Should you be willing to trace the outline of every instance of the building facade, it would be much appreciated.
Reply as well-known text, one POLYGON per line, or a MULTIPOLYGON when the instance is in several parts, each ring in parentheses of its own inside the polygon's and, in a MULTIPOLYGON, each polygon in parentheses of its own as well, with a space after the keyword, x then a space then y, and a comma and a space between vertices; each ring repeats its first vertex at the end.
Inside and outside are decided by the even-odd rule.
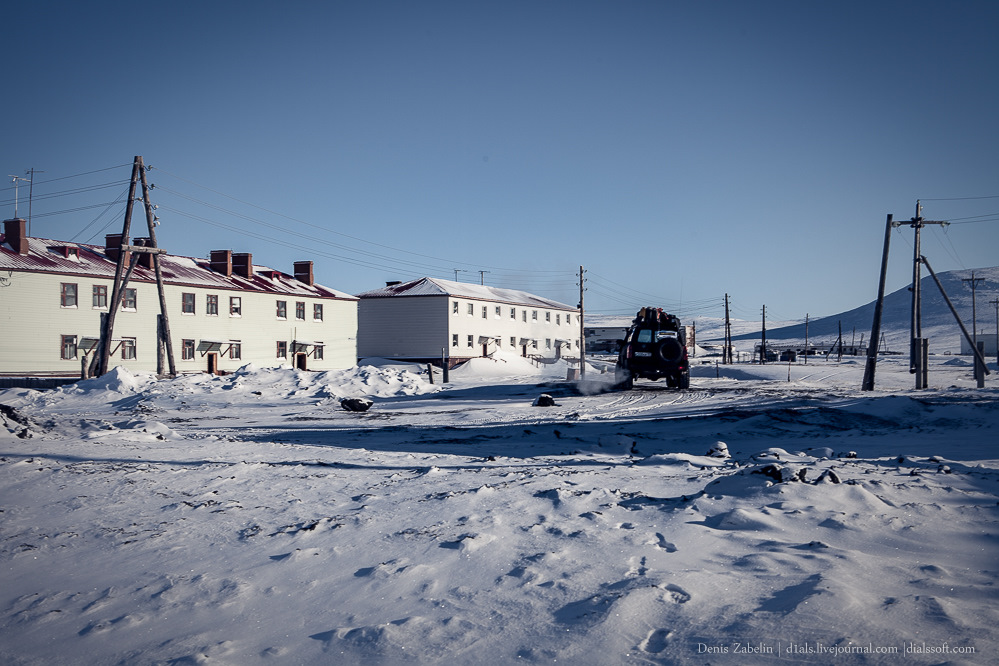
POLYGON ((487 356, 501 350, 544 361, 559 358, 578 359, 580 355, 580 332, 579 309, 525 292, 431 278, 422 278, 404 283, 389 283, 386 287, 358 294, 358 353, 359 357, 381 357, 411 361, 440 363, 443 357, 449 358, 451 365, 475 357, 487 356))
MULTIPOLYGON (((293 275, 253 264, 251 255, 217 249, 209 260, 159 254, 175 365, 178 372, 228 372, 251 362, 264 368, 285 364, 308 370, 338 369, 356 365, 357 298, 315 283, 311 261, 296 262, 293 275)), ((0 316, 5 344, 0 345, 0 376, 80 376, 84 355, 92 354, 101 331, 101 314, 108 314, 118 256, 123 240, 120 234, 108 235, 106 247, 26 237, 24 220, 6 220, 0 242, 0 316)), ((153 371, 157 370, 159 296, 151 255, 142 254, 122 295, 114 323, 109 367, 124 366, 131 370, 153 371)))

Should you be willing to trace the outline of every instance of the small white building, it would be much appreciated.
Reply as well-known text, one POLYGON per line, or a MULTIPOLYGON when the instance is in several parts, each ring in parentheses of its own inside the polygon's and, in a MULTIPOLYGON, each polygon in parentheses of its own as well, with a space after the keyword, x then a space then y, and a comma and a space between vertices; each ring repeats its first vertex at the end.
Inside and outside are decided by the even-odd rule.
MULTIPOLYGON (((160 254, 160 261, 175 364, 178 372, 229 372, 251 362, 262 367, 289 364, 304 370, 330 370, 356 365, 357 298, 315 283, 312 261, 295 262, 293 275, 253 264, 251 255, 216 249, 209 260, 160 254)), ((0 242, 0 320, 4 344, 0 346, 0 377, 80 376, 83 355, 91 352, 101 334, 101 315, 108 312, 118 255, 123 244, 120 233, 108 235, 106 247, 26 237, 24 220, 6 220, 0 242)), ((142 254, 124 291, 114 325, 109 367, 124 366, 131 370, 150 371, 157 370, 159 297, 150 254, 142 254)))
POLYGON ((380 357, 419 362, 439 363, 446 355, 451 365, 475 357, 487 356, 501 350, 544 361, 559 358, 578 359, 580 355, 580 332, 579 309, 526 292, 425 277, 405 283, 389 283, 386 287, 358 294, 358 354, 361 358, 380 357))

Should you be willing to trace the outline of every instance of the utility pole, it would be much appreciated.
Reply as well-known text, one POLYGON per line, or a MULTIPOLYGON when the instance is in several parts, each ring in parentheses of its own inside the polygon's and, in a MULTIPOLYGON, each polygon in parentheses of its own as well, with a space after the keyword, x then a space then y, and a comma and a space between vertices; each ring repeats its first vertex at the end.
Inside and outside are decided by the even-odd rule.
POLYGON ((480 285, 484 285, 484 274, 490 272, 485 270, 480 270, 480 285))
POLYGON ((871 332, 871 339, 872 343, 878 340, 878 344, 873 344, 869 347, 862 385, 862 390, 869 391, 874 389, 879 342, 883 336, 881 332, 881 321, 882 317, 891 232, 894 227, 893 214, 887 214, 883 251, 878 292, 871 332))
MULTIPOLYGON (((921 215, 922 207, 919 200, 916 201, 916 215, 907 222, 914 230, 914 246, 913 269, 911 321, 910 364, 910 373, 917 373, 917 363, 922 357, 922 352, 917 350, 917 346, 921 351, 923 343, 916 340, 922 340, 921 327, 921 292, 920 285, 921 247, 920 232, 922 227, 931 224, 945 226, 950 223, 946 221, 932 221, 923 219, 921 215)), ((925 386, 920 386, 917 377, 917 388, 925 388, 925 386)), ((907 223, 899 222, 896 226, 907 223)))
POLYGON ((31 168, 24 172, 30 176, 29 183, 29 210, 27 222, 27 233, 30 238, 31 234, 31 223, 32 213, 33 191, 33 181, 35 173, 43 173, 45 172, 31 168))
POLYGON ((984 281, 984 278, 976 278, 973 270, 970 278, 966 279, 962 279, 962 283, 970 283, 973 299, 972 306, 973 304, 972 336, 973 340, 972 344, 977 350, 977 325, 976 302, 976 293, 977 283, 984 281))
POLYGON ((760 364, 766 364, 766 306, 763 304, 762 315, 762 331, 760 355, 760 364))
POLYGON ((722 365, 726 364, 730 365, 736 361, 732 357, 732 323, 729 319, 728 314, 728 294, 725 294, 725 347, 722 351, 722 365))
POLYGON ((805 326, 805 337, 804 362, 807 366, 807 362, 809 349, 808 340, 809 342, 809 315, 810 314, 806 313, 805 326))
POLYGON ((994 305, 996 310, 996 341, 997 367, 999 367, 999 298, 998 298, 988 302, 994 305))
POLYGON ((584 314, 584 267, 580 264, 579 271, 579 329, 580 339, 579 343, 580 355, 580 379, 585 379, 585 337, 584 314))

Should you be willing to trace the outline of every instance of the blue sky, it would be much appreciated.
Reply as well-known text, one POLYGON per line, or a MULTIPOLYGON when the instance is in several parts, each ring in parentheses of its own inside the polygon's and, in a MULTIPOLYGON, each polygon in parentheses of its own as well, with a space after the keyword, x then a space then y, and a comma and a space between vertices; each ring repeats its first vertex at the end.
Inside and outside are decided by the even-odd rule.
MULTIPOLYGON (((876 293, 885 215, 908 220, 922 198, 925 218, 962 222, 924 231, 923 250, 937 271, 999 264, 999 3, 991 2, 326 2, 20 3, 4 10, 6 68, 0 157, 3 176, 36 168, 31 231, 34 236, 102 243, 104 233, 121 230, 123 203, 102 207, 124 195, 133 155, 144 156, 160 218, 159 245, 176 255, 205 256, 213 249, 253 252, 255 262, 290 272, 295 260, 312 259, 320 282, 353 293, 425 275, 524 289, 575 305, 578 266, 587 268, 587 311, 626 314, 643 305, 657 305, 692 316, 721 316, 726 292, 739 318, 791 319, 832 314, 871 301, 876 293)), ((889 289, 904 287, 911 276, 912 230, 904 226, 893 235, 889 289)), ((9 176, 0 193, 3 217, 12 217, 14 192, 9 176)), ((27 184, 18 184, 19 214, 26 218, 27 184)))

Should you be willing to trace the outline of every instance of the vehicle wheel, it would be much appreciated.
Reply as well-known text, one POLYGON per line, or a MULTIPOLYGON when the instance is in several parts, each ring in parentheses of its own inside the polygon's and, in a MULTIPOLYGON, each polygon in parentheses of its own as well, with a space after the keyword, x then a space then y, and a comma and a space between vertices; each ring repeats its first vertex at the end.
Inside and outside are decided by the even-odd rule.
POLYGON ((615 374, 615 383, 614 387, 621 390, 632 390, 634 386, 634 378, 632 374, 624 370, 618 369, 615 374))
POLYGON ((677 384, 677 388, 682 389, 689 389, 690 385, 690 379, 689 372, 683 372, 678 378, 677 384))
POLYGON ((656 347, 656 352, 660 359, 667 363, 675 363, 681 360, 683 355, 683 347, 676 338, 666 338, 656 347))

